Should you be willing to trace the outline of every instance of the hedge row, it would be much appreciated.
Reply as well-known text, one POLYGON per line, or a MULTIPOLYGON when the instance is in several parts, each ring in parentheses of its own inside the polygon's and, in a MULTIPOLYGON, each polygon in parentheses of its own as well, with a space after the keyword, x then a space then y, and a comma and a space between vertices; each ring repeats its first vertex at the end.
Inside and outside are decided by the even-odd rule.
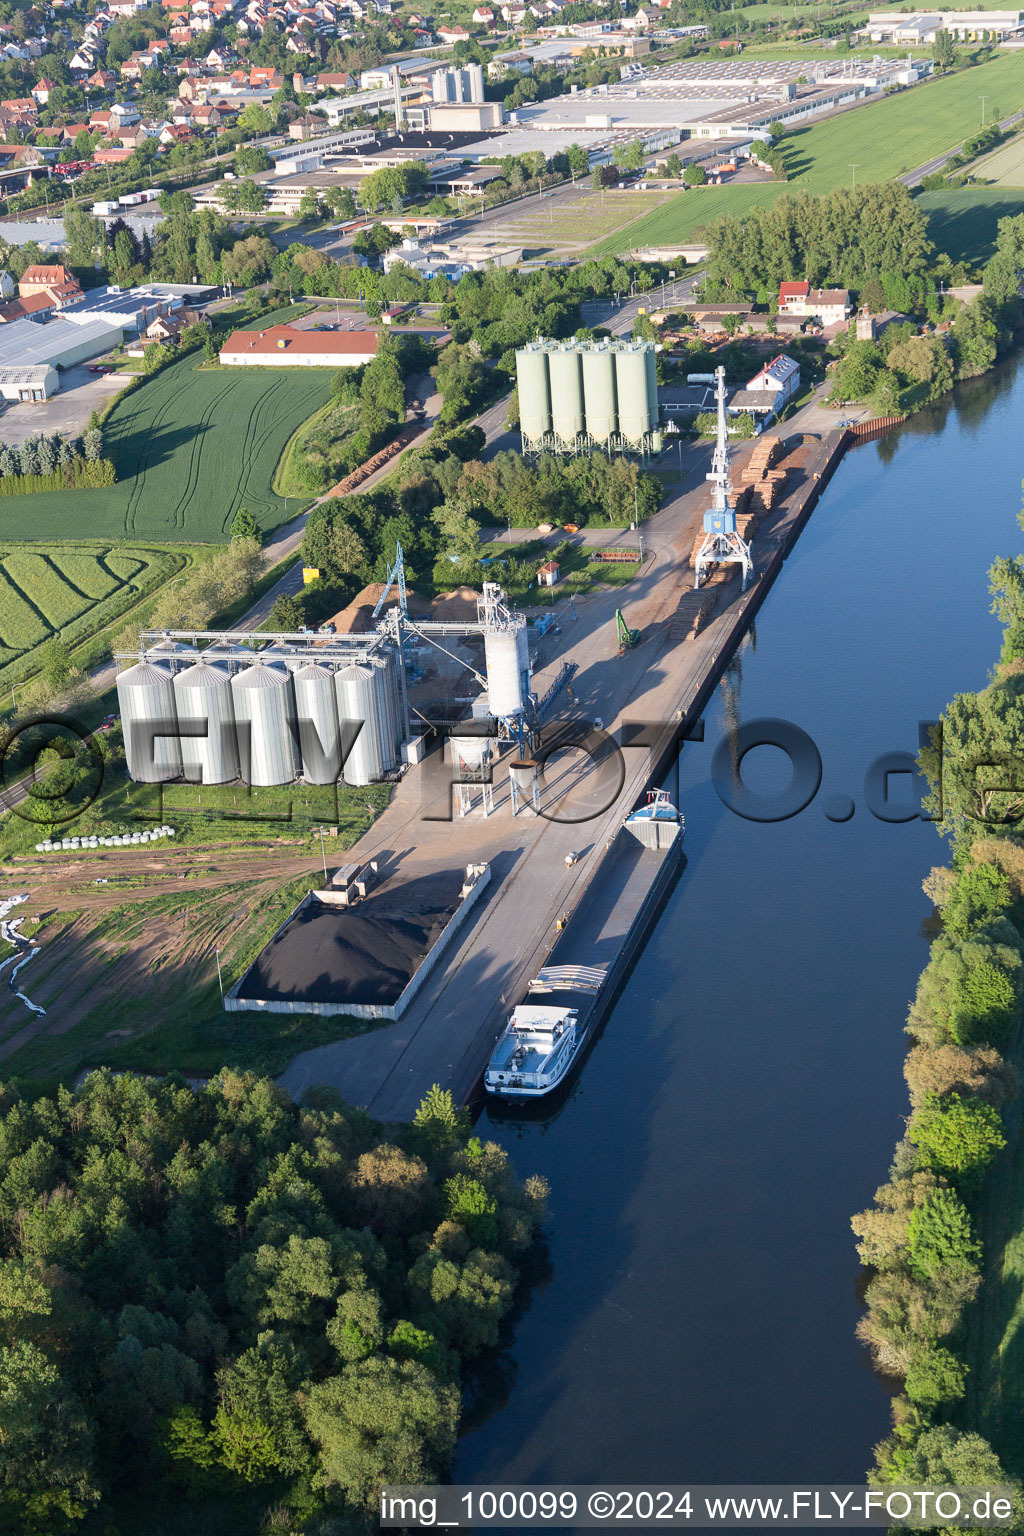
POLYGON ((0 476, 0 496, 12 496, 51 491, 104 488, 116 483, 115 467, 110 459, 89 460, 78 458, 48 474, 0 476))

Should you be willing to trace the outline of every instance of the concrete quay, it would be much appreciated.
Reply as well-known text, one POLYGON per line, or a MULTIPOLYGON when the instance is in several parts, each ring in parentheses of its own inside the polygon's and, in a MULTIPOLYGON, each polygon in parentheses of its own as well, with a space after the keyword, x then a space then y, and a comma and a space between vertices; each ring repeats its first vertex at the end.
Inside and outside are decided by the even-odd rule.
MULTIPOLYGON (((512 816, 507 771, 511 750, 494 767, 494 812, 443 819, 450 793, 438 793, 438 779, 421 768, 411 770, 376 824, 348 857, 375 858, 407 879, 481 859, 491 863, 491 890, 461 939, 437 966, 405 1015, 395 1024, 298 1054, 279 1081, 296 1096, 315 1083, 326 1083, 383 1121, 409 1120, 432 1082, 450 1089, 460 1103, 479 1098, 481 1073, 509 1010, 545 961, 558 938, 557 919, 575 910, 591 883, 601 878, 602 860, 623 819, 674 759, 681 727, 697 719, 764 598, 847 444, 847 433, 832 430, 793 453, 786 491, 754 543, 754 578, 744 594, 737 579, 717 585, 716 609, 703 631, 676 643, 669 634, 679 597, 694 584, 688 557, 709 495, 702 476, 710 450, 700 445, 690 451, 700 483, 670 500, 643 531, 652 556, 624 595, 612 589, 577 601, 575 622, 565 601, 558 607, 562 636, 544 637, 534 682, 540 694, 565 660, 577 662, 574 715, 586 730, 598 722, 620 742, 624 723, 649 722, 645 747, 623 747, 620 773, 607 758, 597 767, 580 752, 562 752, 547 764, 540 816, 528 809, 512 816), (621 602, 628 624, 643 631, 640 646, 618 657, 612 615, 621 602)), ((740 449, 733 460, 737 480, 747 455, 740 449)))

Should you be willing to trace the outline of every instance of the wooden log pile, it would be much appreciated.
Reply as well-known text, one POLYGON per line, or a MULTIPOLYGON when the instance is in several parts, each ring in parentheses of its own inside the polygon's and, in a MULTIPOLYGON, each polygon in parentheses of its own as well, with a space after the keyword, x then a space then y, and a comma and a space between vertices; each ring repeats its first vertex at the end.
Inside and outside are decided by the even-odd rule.
POLYGON ((683 592, 669 626, 669 639, 675 643, 700 633, 711 614, 714 604, 714 596, 704 589, 691 589, 683 592))

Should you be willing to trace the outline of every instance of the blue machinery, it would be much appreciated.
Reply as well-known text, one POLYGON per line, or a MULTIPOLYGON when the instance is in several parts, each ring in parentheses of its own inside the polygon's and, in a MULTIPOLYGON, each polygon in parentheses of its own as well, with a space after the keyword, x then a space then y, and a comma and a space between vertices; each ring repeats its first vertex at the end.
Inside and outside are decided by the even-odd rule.
POLYGON ((720 367, 716 370, 718 430, 711 471, 706 477, 714 486, 712 505, 705 513, 703 521, 704 535, 695 563, 695 587, 699 587, 710 565, 717 563, 739 563, 742 568, 742 589, 746 589, 753 570, 749 544, 737 532, 735 510, 728 504, 732 489, 729 476, 729 451, 725 405, 725 369, 720 367))

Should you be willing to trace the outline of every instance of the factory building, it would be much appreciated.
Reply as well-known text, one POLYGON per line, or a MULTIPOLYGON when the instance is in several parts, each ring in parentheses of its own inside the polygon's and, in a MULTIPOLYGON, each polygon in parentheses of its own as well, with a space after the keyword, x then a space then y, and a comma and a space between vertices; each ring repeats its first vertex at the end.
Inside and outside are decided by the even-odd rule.
POLYGON ((463 68, 456 67, 435 72, 431 78, 432 98, 434 103, 440 105, 454 103, 480 103, 484 101, 484 79, 482 65, 471 63, 463 68))
MULTIPOLYGON (((507 736, 534 711, 525 617, 509 609, 498 585, 485 582, 475 618, 432 621, 409 614, 402 573, 399 603, 380 616, 390 584, 376 606, 369 631, 355 633, 182 632, 143 635, 141 655, 117 659, 131 664, 116 677, 128 772, 135 782, 244 783, 263 787, 293 783, 366 785, 392 776, 403 762, 418 761, 419 747, 412 739, 404 647, 418 638, 445 651, 457 635, 482 637, 486 675, 475 674, 487 689, 473 708, 476 719, 500 721, 507 736)), ((462 757, 488 752, 488 737, 467 732, 462 757)))
POLYGON ((647 342, 600 341, 589 342, 537 340, 516 352, 522 447, 525 455, 549 452, 573 454, 592 451, 635 454, 641 457, 661 451, 654 344, 647 342))
MULTIPOLYGON (((123 341, 122 327, 95 319, 77 325, 62 316, 40 323, 27 318, 14 321, 0 328, 0 368, 48 368, 52 370, 71 367, 107 353, 123 341)), ((53 392, 51 380, 48 391, 53 392)))

